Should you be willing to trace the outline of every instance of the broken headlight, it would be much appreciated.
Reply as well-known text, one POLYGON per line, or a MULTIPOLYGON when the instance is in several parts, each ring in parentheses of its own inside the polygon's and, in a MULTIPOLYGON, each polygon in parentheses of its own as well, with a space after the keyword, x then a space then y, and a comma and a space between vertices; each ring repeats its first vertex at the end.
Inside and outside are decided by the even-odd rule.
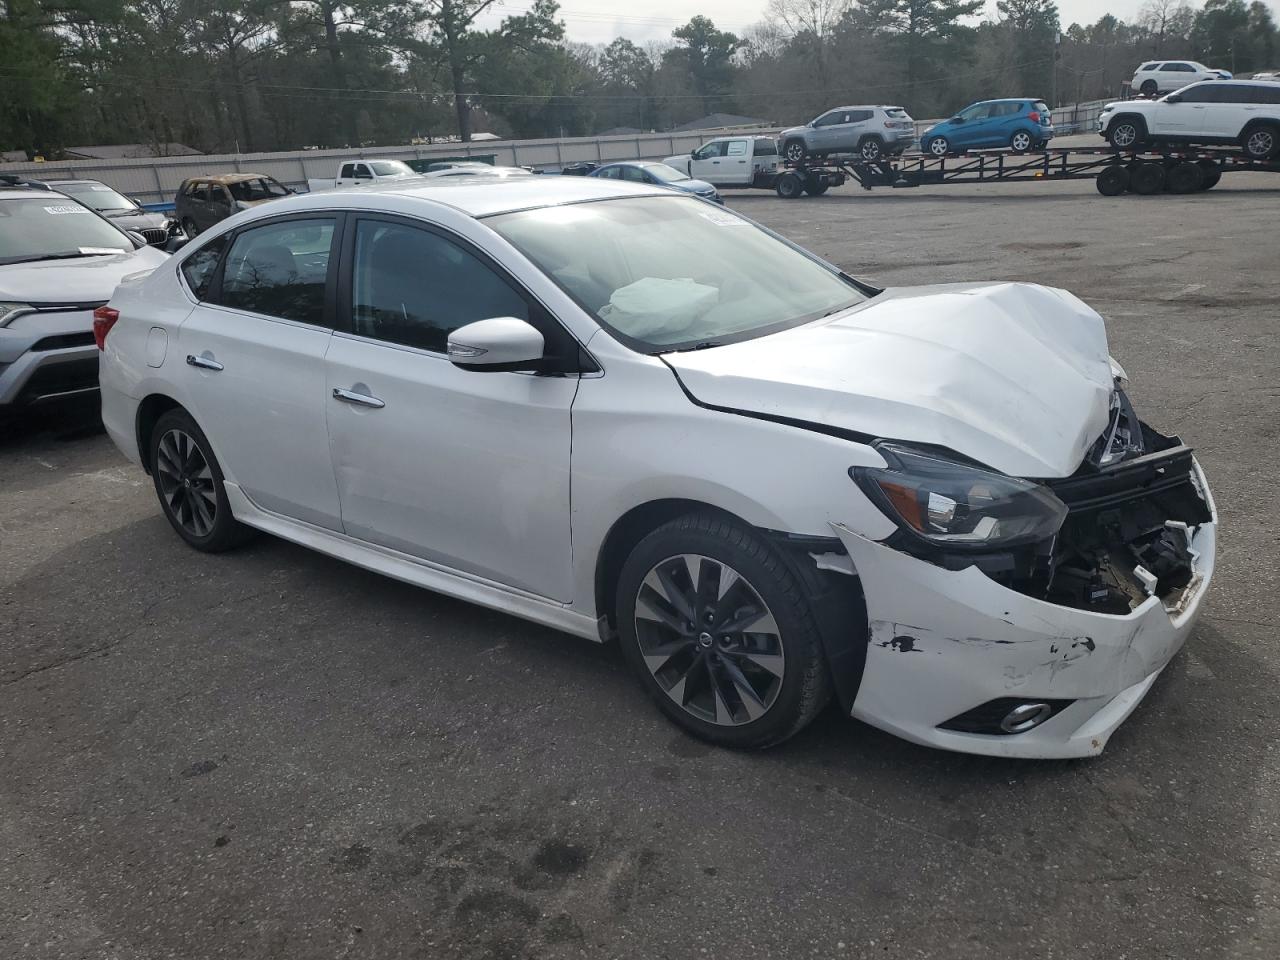
POLYGON ((879 443, 874 446, 887 462, 887 468, 852 467, 851 476, 875 503, 906 532, 951 549, 983 549, 1002 548, 1044 541, 1055 535, 1066 517, 1068 507, 1044 486, 947 459, 894 443, 879 443))

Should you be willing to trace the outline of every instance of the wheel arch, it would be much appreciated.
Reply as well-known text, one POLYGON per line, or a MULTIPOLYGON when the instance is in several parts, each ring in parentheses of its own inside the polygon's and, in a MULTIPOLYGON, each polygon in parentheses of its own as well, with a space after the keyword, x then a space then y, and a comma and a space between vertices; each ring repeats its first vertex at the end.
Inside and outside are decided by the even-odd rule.
POLYGON ((146 474, 151 474, 152 466, 150 459, 150 438, 156 424, 162 415, 173 408, 185 409, 177 400, 165 394, 152 392, 139 403, 136 417, 135 430, 140 460, 146 474))
POLYGON ((1141 113, 1127 112, 1118 113, 1109 120, 1106 131, 1109 134, 1116 124, 1122 120, 1128 120, 1136 122, 1144 135, 1149 133, 1149 129, 1147 125, 1146 119, 1141 113))
POLYGON ((674 497, 652 500, 632 507, 614 522, 597 552, 595 571, 595 601, 602 640, 617 638, 616 613, 612 599, 626 558, 644 538, 667 522, 690 513, 709 513, 748 529, 770 544, 804 587, 817 624, 825 658, 838 698, 847 713, 852 707, 864 672, 868 629, 865 600, 851 558, 837 537, 797 537, 760 527, 729 510, 701 500, 674 497), (836 571, 819 567, 814 554, 836 553, 848 570, 836 571))

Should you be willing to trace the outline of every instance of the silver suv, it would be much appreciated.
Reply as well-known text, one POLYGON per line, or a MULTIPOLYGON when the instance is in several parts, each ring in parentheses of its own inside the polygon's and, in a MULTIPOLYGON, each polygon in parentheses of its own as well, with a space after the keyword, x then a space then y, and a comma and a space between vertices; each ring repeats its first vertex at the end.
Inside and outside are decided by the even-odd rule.
POLYGON ((805 125, 784 130, 779 136, 784 158, 788 163, 798 163, 808 159, 820 159, 832 154, 856 154, 862 161, 873 162, 885 157, 900 154, 915 142, 914 121, 901 106, 844 106, 829 110, 805 125))
POLYGON ((105 304, 123 277, 152 269, 167 259, 167 254, 143 243, 76 200, 45 188, 0 181, 0 416, 29 405, 96 393, 98 389, 98 350, 95 344, 94 309, 105 304))

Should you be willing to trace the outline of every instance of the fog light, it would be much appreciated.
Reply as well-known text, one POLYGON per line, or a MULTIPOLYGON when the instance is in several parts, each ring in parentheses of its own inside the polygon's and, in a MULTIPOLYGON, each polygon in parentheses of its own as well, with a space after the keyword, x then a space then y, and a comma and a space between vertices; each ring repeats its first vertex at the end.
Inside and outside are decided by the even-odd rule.
POLYGON ((1024 732, 1033 728, 1048 719, 1054 712, 1050 704, 1042 702, 1032 702, 1021 704, 1010 711, 1000 722, 1000 727, 1004 732, 1012 734, 1024 732))

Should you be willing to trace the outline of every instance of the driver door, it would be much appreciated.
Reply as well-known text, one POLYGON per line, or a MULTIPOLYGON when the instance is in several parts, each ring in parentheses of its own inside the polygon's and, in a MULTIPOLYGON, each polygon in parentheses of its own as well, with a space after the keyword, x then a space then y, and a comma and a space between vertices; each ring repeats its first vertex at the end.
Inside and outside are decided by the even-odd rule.
POLYGON ((564 603, 572 600, 570 538, 570 409, 579 383, 578 377, 466 370, 452 364, 445 353, 449 332, 476 320, 513 315, 540 328, 551 352, 563 350, 566 333, 498 267, 460 238, 420 222, 374 214, 358 217, 345 243, 338 304, 343 329, 335 332, 327 356, 326 421, 346 534, 447 568, 564 603))
POLYGON ((710 142, 695 150, 691 155, 690 168, 689 173, 692 178, 704 180, 713 184, 717 183, 725 155, 727 144, 724 140, 710 142))

